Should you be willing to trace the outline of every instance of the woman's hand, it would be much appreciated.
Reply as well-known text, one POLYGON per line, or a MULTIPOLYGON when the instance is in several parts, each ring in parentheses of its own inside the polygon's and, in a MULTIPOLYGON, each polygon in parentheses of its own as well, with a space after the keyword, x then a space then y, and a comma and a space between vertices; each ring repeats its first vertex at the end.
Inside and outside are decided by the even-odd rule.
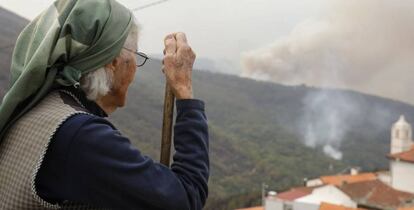
POLYGON ((193 98, 192 85, 192 70, 193 66, 196 56, 187 42, 186 35, 180 32, 178 33, 170 34, 165 37, 164 41, 165 47, 164 52, 163 67, 163 71, 166 76, 167 81, 173 91, 176 98, 179 99, 189 99, 193 98))

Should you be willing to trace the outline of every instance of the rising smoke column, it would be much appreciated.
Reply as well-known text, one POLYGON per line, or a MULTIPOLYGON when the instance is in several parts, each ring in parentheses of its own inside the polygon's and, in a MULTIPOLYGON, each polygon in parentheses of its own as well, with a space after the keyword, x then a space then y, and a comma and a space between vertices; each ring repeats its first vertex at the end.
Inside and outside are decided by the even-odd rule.
MULTIPOLYGON (((289 85, 306 84, 312 86, 350 89, 400 100, 414 104, 414 97, 412 93, 414 86, 414 1, 401 0, 326 0, 326 11, 321 17, 309 19, 298 25, 289 36, 277 40, 267 47, 242 54, 243 76, 263 79, 289 85)), ((358 117, 359 107, 351 98, 338 91, 315 90, 310 92, 303 100, 305 106, 303 115, 299 127, 305 144, 311 147, 322 146, 325 153, 336 159, 342 159, 342 154, 339 149, 344 136, 350 129, 349 118, 358 117)))
POLYGON ((321 17, 309 19, 298 25, 289 36, 277 40, 267 47, 242 54, 243 76, 261 78, 285 84, 294 85, 303 83, 314 86, 324 86, 350 89, 401 100, 414 104, 414 98, 411 91, 414 87, 414 0, 326 0, 326 10, 321 17), (329 60, 333 57, 339 62, 334 65, 329 60), (332 65, 337 66, 337 70, 331 70, 332 65))

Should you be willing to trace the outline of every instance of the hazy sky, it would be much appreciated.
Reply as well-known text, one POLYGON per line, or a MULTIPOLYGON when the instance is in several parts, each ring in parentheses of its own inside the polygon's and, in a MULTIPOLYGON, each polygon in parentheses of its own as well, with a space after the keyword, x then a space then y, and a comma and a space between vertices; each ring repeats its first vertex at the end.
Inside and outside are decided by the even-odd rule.
MULTIPOLYGON (((183 31, 187 33, 189 41, 199 58, 208 58, 215 61, 223 71, 237 74, 241 73, 240 62, 240 53, 267 45, 280 37, 286 36, 297 24, 310 17, 320 14, 323 0, 302 0, 298 1, 284 0, 171 0, 164 3, 135 12, 136 17, 143 27, 140 42, 140 50, 152 54, 161 54, 163 47, 163 37, 168 33, 176 31, 183 31)), ((0 6, 7 8, 29 19, 33 18, 43 9, 51 4, 53 0, 0 0, 0 6)), ((118 0, 125 5, 132 9, 158 0, 118 0)))
MULTIPOLYGON (((203 64, 203 57, 212 60, 218 71, 269 80, 284 84, 306 84, 314 86, 331 86, 355 90, 396 99, 414 104, 411 92, 414 76, 411 72, 414 67, 414 29, 412 25, 414 1, 400 0, 294 0, 170 0, 161 4, 134 12, 142 28, 139 46, 140 50, 149 54, 162 54, 164 36, 169 33, 179 31, 186 32, 190 43, 199 58, 196 63, 203 64)), ((36 16, 42 10, 53 2, 52 0, 0 0, 0 5, 30 19, 36 16)), ((128 8, 133 9, 160 0, 118 0, 128 8)))

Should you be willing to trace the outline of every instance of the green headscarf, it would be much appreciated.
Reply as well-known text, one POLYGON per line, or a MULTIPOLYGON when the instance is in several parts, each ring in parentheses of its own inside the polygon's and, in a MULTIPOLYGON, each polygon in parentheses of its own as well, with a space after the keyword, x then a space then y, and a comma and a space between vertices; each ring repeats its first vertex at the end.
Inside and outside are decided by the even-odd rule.
POLYGON ((110 63, 120 52, 133 24, 133 15, 129 10, 114 0, 58 0, 37 17, 22 31, 17 40, 13 54, 11 68, 11 86, 0 106, 0 142, 8 127, 35 105, 54 87, 59 85, 79 87, 79 81, 82 75, 110 63))

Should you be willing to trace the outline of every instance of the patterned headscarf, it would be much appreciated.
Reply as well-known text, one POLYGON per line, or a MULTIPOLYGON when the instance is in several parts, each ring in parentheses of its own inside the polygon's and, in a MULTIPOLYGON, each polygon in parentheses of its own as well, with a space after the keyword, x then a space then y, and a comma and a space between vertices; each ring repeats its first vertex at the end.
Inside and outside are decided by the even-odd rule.
POLYGON ((54 86, 72 86, 79 87, 79 81, 82 75, 110 63, 120 52, 126 40, 134 20, 131 11, 114 0, 58 0, 26 26, 19 36, 17 40, 13 54, 11 68, 11 86, 0 106, 0 142, 6 131, 12 124, 41 100, 54 86))

